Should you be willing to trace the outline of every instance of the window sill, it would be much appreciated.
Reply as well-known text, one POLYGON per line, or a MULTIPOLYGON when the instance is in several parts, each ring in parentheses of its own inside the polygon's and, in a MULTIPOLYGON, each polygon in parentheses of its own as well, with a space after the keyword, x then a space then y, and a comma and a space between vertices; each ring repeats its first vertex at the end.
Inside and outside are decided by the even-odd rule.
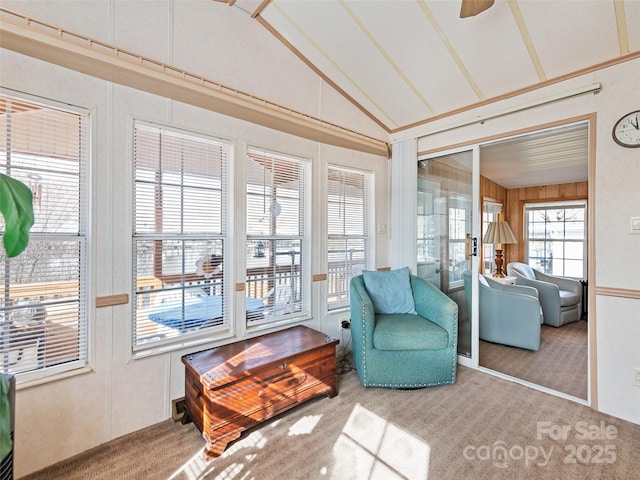
POLYGON ((225 331, 217 334, 212 334, 200 337, 184 338, 174 341, 170 343, 151 345, 146 348, 140 347, 132 352, 131 357, 132 360, 136 360, 187 349, 191 349, 205 344, 209 344, 213 343, 217 344, 221 341, 227 340, 233 338, 233 333, 229 331, 225 331))
POLYGON ((79 368, 59 373, 39 378, 22 381, 19 380, 20 374, 16 375, 16 390, 19 391, 41 386, 50 383, 95 372, 93 368, 89 366, 79 368))
POLYGON ((268 330, 276 330, 280 327, 285 326, 292 326, 301 322, 309 320, 313 318, 311 315, 305 315, 292 318, 288 318, 284 319, 252 326, 247 328, 247 333, 256 333, 268 330))

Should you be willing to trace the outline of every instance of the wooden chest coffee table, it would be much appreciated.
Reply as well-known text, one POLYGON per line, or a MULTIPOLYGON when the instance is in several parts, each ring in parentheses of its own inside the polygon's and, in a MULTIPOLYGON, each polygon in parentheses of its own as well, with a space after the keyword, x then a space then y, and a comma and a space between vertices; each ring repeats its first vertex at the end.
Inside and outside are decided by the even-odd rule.
POLYGON ((221 455, 228 443, 238 438, 242 431, 312 398, 322 395, 333 397, 337 394, 336 385, 335 350, 338 340, 304 326, 298 326, 188 355, 181 357, 185 367, 185 402, 188 416, 202 432, 207 442, 204 450, 205 458, 209 459, 221 455))

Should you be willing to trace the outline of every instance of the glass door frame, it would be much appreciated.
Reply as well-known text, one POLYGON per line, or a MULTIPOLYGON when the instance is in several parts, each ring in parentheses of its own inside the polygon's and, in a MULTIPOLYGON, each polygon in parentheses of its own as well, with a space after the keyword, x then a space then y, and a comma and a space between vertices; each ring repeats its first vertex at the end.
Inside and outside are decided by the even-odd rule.
MULTIPOLYGON (((470 152, 472 156, 471 177, 471 231, 470 235, 471 243, 470 249, 474 249, 475 238, 475 255, 470 255, 471 267, 471 272, 479 272, 479 251, 481 244, 481 209, 480 186, 480 145, 475 145, 440 151, 418 156, 418 162, 455 154, 470 152)), ((470 317, 471 331, 471 355, 468 357, 458 353, 458 363, 471 368, 478 369, 479 365, 479 298, 478 275, 471 275, 472 280, 470 317)))

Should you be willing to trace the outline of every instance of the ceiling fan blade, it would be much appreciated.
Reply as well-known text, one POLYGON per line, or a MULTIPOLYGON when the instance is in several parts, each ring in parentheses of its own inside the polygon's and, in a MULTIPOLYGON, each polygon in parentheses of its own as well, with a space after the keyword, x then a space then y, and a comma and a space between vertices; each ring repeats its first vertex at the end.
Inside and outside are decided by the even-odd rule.
POLYGON ((464 18, 476 15, 488 9, 494 4, 494 0, 462 0, 461 8, 460 13, 460 18, 464 18))

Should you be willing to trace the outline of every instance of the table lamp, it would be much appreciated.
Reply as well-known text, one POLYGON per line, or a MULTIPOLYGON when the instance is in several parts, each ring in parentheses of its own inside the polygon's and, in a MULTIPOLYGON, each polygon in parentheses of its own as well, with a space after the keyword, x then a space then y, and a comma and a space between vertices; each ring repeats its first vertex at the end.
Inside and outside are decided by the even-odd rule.
POLYGON ((496 221, 490 223, 486 233, 483 238, 483 243, 495 244, 496 248, 495 250, 496 254, 495 260, 496 270, 492 277, 499 278, 504 278, 505 276, 503 269, 503 253, 502 244, 513 244, 518 242, 509 225, 506 221, 496 221))

